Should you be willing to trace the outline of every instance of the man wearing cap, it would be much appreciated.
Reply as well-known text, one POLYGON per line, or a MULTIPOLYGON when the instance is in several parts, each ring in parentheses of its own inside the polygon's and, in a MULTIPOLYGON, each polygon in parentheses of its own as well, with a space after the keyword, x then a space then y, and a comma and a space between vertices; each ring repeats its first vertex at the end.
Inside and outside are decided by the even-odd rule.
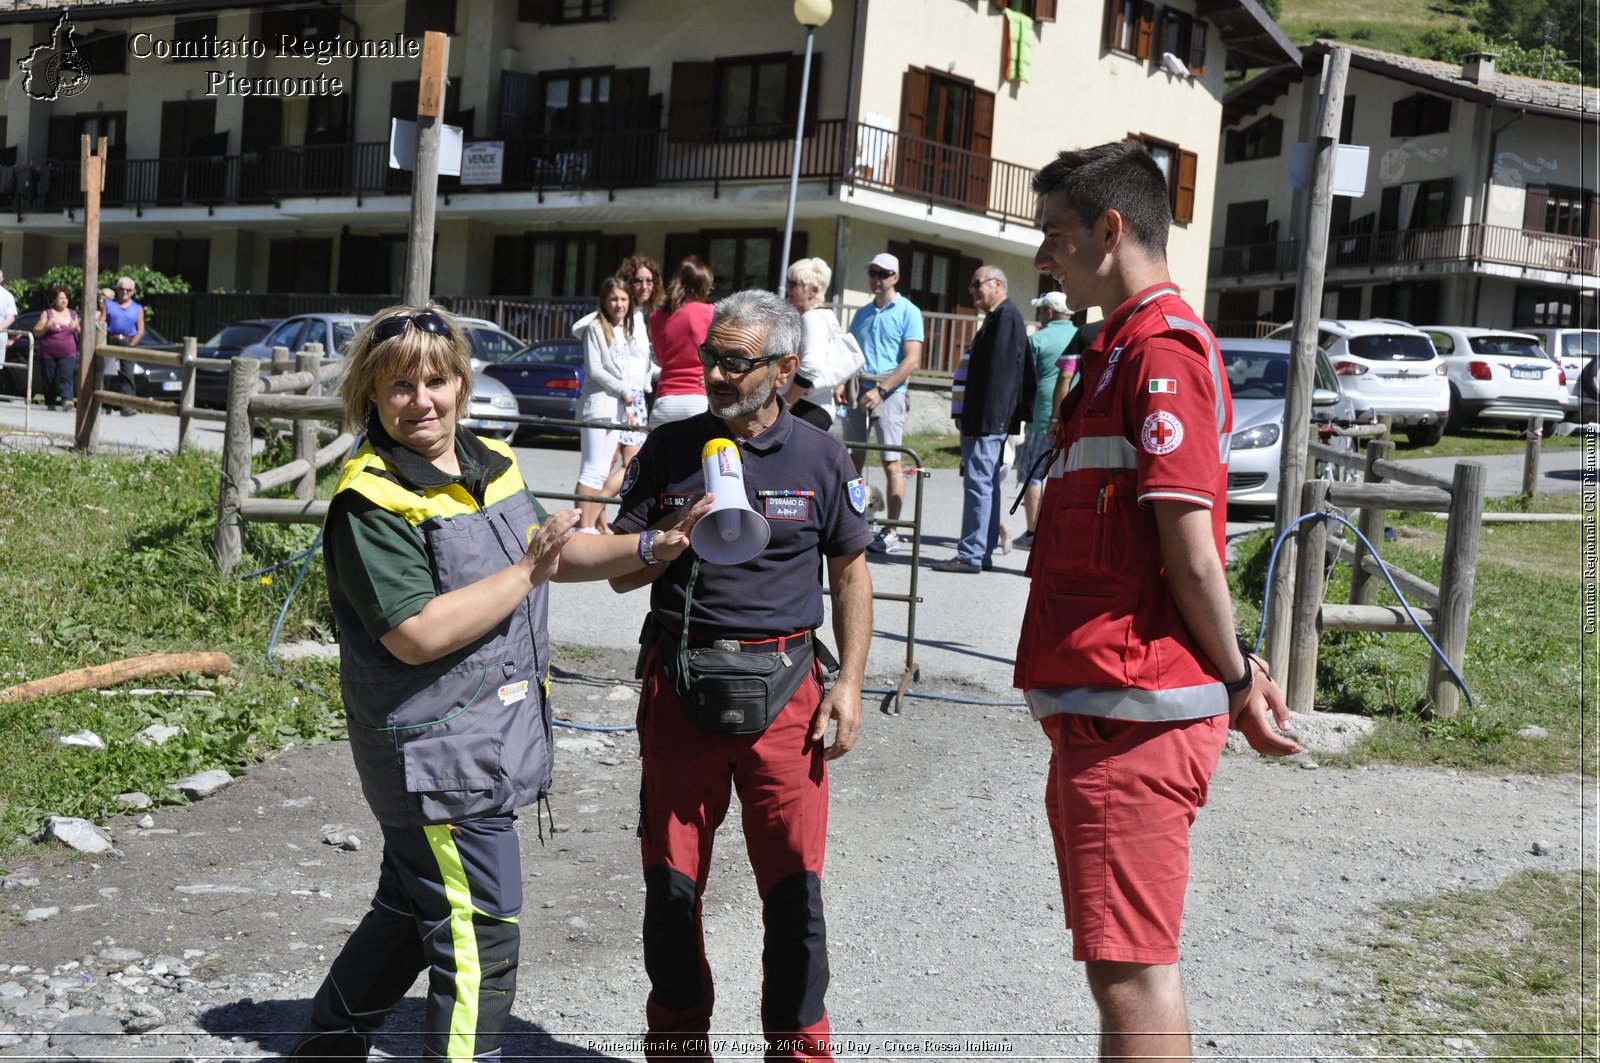
MULTIPOLYGON (((651 614, 641 638, 641 693, 637 722, 641 761, 639 834, 644 878, 643 957, 648 978, 646 1059, 712 1060, 708 1036, 716 997, 704 945, 702 906, 715 834, 737 791, 745 841, 760 898, 765 929, 760 1012, 768 1059, 832 1060, 825 996, 829 973, 821 878, 827 829, 829 762, 847 753, 856 738, 872 611, 864 485, 839 442, 789 411, 782 399, 799 364, 801 315, 771 292, 741 291, 718 302, 701 353, 709 410, 652 432, 626 472, 613 532, 641 532, 642 573, 611 581, 619 592, 651 581, 651 614), (707 489, 703 457, 740 465, 745 504, 765 520, 771 537, 753 557, 739 564, 713 563, 695 551, 658 566, 650 551, 655 533, 707 489), (822 687, 824 653, 814 631, 823 621, 821 572, 826 562, 840 672, 831 689, 822 687), (769 669, 770 685, 740 670, 744 661, 769 669), (697 661, 716 663, 728 681, 697 671, 697 661), (838 722, 833 743, 823 746, 830 719, 838 722)), ((740 479, 719 479, 718 505, 731 484, 738 491, 740 479)))
MULTIPOLYGON (((854 313, 849 328, 866 356, 860 376, 862 390, 856 405, 848 411, 844 431, 847 443, 867 442, 869 422, 880 446, 896 446, 902 441, 909 400, 906 380, 920 366, 925 336, 921 312, 910 300, 896 293, 900 267, 896 256, 880 252, 868 263, 867 271, 873 302, 854 313)), ((899 451, 885 450, 880 452, 886 479, 886 518, 891 521, 898 520, 903 506, 904 492, 899 451)), ((867 547, 873 553, 894 553, 899 551, 899 537, 893 527, 884 527, 867 547)), ((864 468, 867 451, 851 449, 851 457, 858 473, 864 468)))
POLYGON ((989 569, 995 548, 1010 549, 1001 543, 1001 515, 1004 480, 1003 450, 1007 436, 1021 425, 1022 404, 1032 397, 1023 391, 1028 346, 1026 328, 1019 308, 1009 299, 1007 277, 999 267, 987 264, 978 267, 969 285, 974 305, 986 315, 971 344, 962 409, 957 421, 961 436, 961 451, 964 474, 961 536, 955 557, 931 566, 941 572, 973 574, 989 569))
POLYGON ((1039 467, 1043 456, 1051 449, 1050 435, 1056 425, 1056 409, 1053 403, 1063 353, 1078 331, 1070 319, 1071 312, 1061 291, 1052 291, 1032 300, 1032 306, 1041 308, 1045 320, 1042 327, 1029 337, 1028 344, 1033 372, 1034 393, 1024 399, 1030 402, 1030 413, 1022 443, 1016 457, 1017 482, 1024 485, 1024 506, 1027 530, 1014 544, 1020 548, 1031 548, 1042 492, 1045 469, 1039 467))

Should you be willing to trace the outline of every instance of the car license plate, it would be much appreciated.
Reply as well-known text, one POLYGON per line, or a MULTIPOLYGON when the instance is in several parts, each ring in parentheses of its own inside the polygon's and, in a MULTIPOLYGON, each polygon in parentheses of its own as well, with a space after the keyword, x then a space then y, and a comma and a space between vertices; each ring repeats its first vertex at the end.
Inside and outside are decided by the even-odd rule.
POLYGON ((164 381, 161 386, 163 391, 173 392, 182 390, 182 381, 164 381))
POLYGON ((1537 380, 1542 379, 1543 374, 1543 370, 1539 369, 1517 368, 1511 368, 1511 376, 1513 379, 1532 380, 1537 380))

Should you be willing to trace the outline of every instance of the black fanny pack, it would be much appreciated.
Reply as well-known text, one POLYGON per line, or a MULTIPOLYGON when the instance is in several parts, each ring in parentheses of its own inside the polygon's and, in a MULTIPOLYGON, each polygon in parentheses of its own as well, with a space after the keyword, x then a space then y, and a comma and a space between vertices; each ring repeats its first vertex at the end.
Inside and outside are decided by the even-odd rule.
POLYGON ((725 734, 746 734, 764 731, 796 694, 813 670, 814 663, 819 657, 830 672, 839 668, 831 653, 809 632, 784 640, 782 650, 764 651, 748 650, 736 640, 716 640, 708 647, 691 649, 688 645, 688 615, 699 563, 696 559, 686 588, 683 625, 676 638, 648 617, 642 640, 647 648, 654 642, 666 672, 690 719, 705 732, 725 734))

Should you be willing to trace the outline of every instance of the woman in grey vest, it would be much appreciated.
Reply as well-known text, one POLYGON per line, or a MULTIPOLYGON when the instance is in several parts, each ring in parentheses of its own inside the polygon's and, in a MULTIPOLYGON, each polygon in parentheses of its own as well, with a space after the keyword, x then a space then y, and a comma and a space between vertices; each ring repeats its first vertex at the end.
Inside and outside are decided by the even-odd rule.
POLYGON ((401 306, 380 312, 351 340, 340 390, 348 423, 366 431, 365 442, 345 466, 331 500, 325 528, 325 570, 341 649, 341 685, 351 749, 364 794, 384 834, 383 859, 372 907, 345 945, 313 1001, 309 1034, 293 1055, 298 1060, 366 1058, 370 1037, 423 970, 428 972, 427 1007, 417 1056, 453 1060, 498 1058, 515 991, 522 895, 515 809, 538 801, 551 787, 552 755, 547 618, 548 581, 609 579, 682 554, 704 501, 673 530, 611 536, 573 536, 578 510, 546 515, 527 491, 510 448, 456 427, 471 387, 470 347, 452 316, 437 307, 401 306))

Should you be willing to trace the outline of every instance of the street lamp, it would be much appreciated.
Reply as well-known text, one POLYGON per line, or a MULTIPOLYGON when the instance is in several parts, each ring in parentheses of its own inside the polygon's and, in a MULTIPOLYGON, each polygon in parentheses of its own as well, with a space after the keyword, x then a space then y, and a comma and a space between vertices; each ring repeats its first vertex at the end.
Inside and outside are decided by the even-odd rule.
POLYGON ((777 293, 782 297, 786 292, 786 273, 790 260, 799 173, 815 30, 827 22, 832 12, 832 0, 794 0, 794 17, 807 31, 789 185, 777 293))

